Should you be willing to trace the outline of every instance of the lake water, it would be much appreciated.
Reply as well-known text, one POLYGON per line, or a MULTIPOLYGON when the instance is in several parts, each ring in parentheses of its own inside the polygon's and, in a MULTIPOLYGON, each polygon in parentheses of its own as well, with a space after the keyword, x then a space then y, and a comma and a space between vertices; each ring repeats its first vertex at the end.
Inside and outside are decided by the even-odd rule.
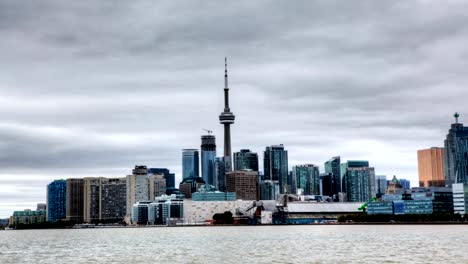
POLYGON ((314 225, 312 226, 250 226, 131 228, 47 230, 0 231, 0 263, 177 263, 334 263, 468 263, 468 225, 346 225, 342 226, 328 225, 314 225))

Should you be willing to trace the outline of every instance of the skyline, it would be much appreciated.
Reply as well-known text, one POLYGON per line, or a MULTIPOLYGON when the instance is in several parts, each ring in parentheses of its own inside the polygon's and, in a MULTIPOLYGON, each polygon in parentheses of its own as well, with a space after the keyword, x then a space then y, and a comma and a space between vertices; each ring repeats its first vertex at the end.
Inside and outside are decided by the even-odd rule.
POLYGON ((217 3, 207 4, 205 10, 193 10, 190 3, 183 7, 167 3, 157 7, 147 3, 103 4, 62 4, 26 5, 9 1, 0 3, 0 31, 6 38, 0 45, 0 61, 3 70, 0 74, 1 110, 0 137, 2 147, 0 185, 0 217, 5 217, 16 209, 35 208, 36 203, 45 202, 45 185, 53 179, 91 176, 122 177, 130 173, 134 165, 143 164, 152 167, 166 167, 176 173, 176 183, 181 179, 181 148, 199 148, 203 128, 213 130, 221 157, 223 135, 218 116, 222 109, 222 57, 229 57, 231 90, 230 103, 236 114, 236 124, 232 128, 232 152, 247 148, 259 154, 261 168, 264 147, 282 143, 289 152, 289 166, 310 163, 320 166, 331 157, 340 155, 343 161, 367 159, 378 175, 396 176, 417 183, 417 150, 441 146, 457 110, 462 124, 468 111, 463 99, 468 95, 465 87, 468 80, 463 73, 468 53, 464 11, 466 3, 364 3, 359 10, 351 4, 342 17, 333 16, 333 4, 312 3, 302 11, 290 6, 270 6, 262 15, 263 5, 253 3, 233 4, 231 9, 217 3), (42 20, 35 19, 31 12, 41 13, 42 20), (392 24, 397 17, 403 21, 392 24))

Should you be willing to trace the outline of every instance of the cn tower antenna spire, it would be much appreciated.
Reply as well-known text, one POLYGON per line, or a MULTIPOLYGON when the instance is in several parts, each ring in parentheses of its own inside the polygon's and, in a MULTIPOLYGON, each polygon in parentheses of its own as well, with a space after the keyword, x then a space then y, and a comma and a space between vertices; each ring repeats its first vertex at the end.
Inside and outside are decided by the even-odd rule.
POLYGON ((231 140, 230 125, 234 124, 235 118, 234 114, 231 111, 229 105, 229 93, 228 82, 227 61, 227 57, 225 57, 225 74, 224 78, 225 82, 224 89, 224 111, 220 114, 219 118, 220 122, 224 127, 224 156, 227 161, 231 164, 231 140))
POLYGON ((223 88, 228 89, 228 79, 227 64, 227 57, 225 57, 225 87, 223 88))

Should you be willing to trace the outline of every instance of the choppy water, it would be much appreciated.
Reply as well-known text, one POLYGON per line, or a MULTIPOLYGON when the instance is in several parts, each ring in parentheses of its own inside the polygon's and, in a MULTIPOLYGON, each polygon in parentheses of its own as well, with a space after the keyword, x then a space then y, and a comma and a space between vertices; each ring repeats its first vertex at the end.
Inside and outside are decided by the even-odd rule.
POLYGON ((404 225, 390 226, 368 225, 324 226, 262 226, 218 227, 126 228, 108 229, 0 231, 0 263, 178 263, 338 263, 445 263, 468 263, 468 225, 449 226, 437 225, 404 225))

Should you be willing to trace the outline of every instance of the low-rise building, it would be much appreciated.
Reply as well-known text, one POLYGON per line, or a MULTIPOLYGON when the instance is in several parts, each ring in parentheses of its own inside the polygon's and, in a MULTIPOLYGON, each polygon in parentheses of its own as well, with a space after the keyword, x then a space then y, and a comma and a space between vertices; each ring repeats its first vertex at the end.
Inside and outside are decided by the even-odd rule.
POLYGON ((45 210, 37 211, 33 211, 29 209, 27 209, 23 211, 14 211, 13 215, 10 220, 10 225, 17 226, 17 225, 21 225, 38 224, 46 222, 46 212, 45 210))
POLYGON ((454 213, 460 214, 463 215, 468 214, 468 184, 458 183, 452 185, 453 199, 454 209, 454 213))

